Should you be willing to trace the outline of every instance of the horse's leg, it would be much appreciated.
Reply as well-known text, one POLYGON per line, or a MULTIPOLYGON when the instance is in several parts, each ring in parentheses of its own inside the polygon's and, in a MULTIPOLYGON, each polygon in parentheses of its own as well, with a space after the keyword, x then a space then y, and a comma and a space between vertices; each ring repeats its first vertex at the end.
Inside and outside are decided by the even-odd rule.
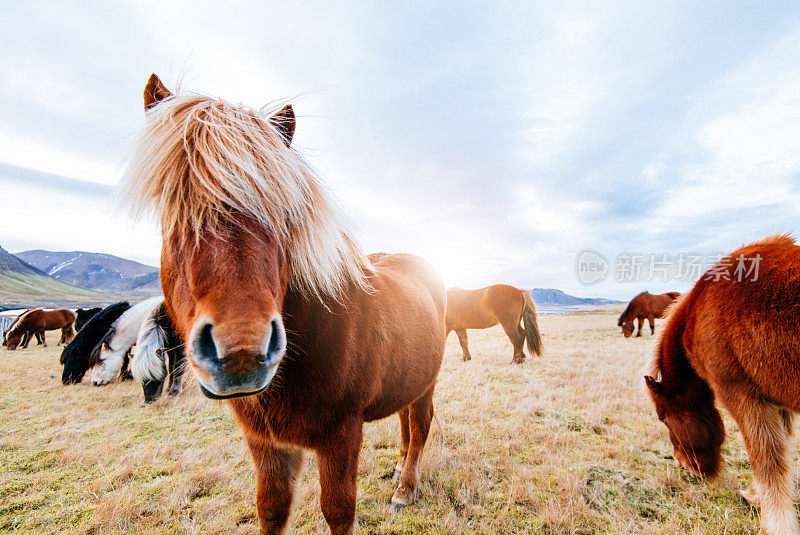
POLYGON ((169 373, 170 377, 169 382, 168 395, 173 397, 179 395, 182 390, 183 375, 185 370, 184 361, 180 355, 176 355, 176 350, 168 351, 168 359, 169 373))
POLYGON ((404 462, 408 452, 410 439, 409 420, 409 409, 407 407, 397 412, 400 419, 401 433, 401 444, 399 454, 399 460, 394 472, 392 479, 394 483, 398 482, 403 469, 404 462))
POLYGON ((133 376, 130 370, 130 350, 123 356, 123 364, 120 373, 120 377, 121 381, 133 380, 133 376))
POLYGON ((336 433, 321 447, 316 451, 319 468, 321 493, 320 499, 322 513, 329 527, 331 535, 352 535, 355 519, 358 461, 362 440, 362 422, 354 421, 336 433))
POLYGON ((27 349, 29 343, 31 338, 31 336, 30 332, 25 332, 22 337, 22 339, 19 345, 19 347, 23 349, 27 349))
POLYGON ((641 332, 644 321, 644 317, 637 317, 637 332, 636 337, 640 337, 642 336, 641 332))
POLYGON ((247 439, 247 444, 252 456, 255 470, 257 509, 261 535, 277 535, 285 533, 291 510, 292 502, 296 485, 304 465, 304 455, 302 449, 287 445, 275 445, 268 439, 254 437, 247 439))
POLYGON ((467 361, 471 360, 471 355, 469 351, 468 344, 468 339, 466 329, 454 329, 457 335, 462 349, 463 355, 463 361, 467 361))
POLYGON ((512 363, 522 363, 525 359, 525 355, 523 351, 525 338, 524 329, 523 331, 520 327, 521 316, 515 323, 511 320, 504 319, 499 322, 509 338, 513 346, 513 352, 512 363))
POLYGON ((42 346, 46 348, 47 347, 46 338, 46 333, 44 329, 40 329, 40 330, 36 332, 37 339, 40 338, 42 342, 42 346))
POLYGON ((418 470, 420 457, 427 439, 433 414, 433 386, 431 389, 409 407, 409 426, 410 436, 409 447, 399 481, 399 485, 392 498, 392 509, 396 511, 415 502, 417 497, 419 479, 418 470))
POLYGON ((655 330, 655 326, 654 319, 655 319, 653 315, 649 315, 648 318, 649 325, 651 329, 651 335, 654 335, 655 330))
POLYGON ((45 341, 45 335, 44 331, 38 332, 40 331, 35 331, 34 335, 37 341, 37 345, 42 345, 45 341))
POLYGON ((792 424, 793 416, 784 409, 769 403, 757 396, 743 394, 739 391, 734 393, 721 391, 721 400, 735 418, 742 432, 749 459, 754 472, 754 480, 751 488, 741 493, 744 498, 756 497, 755 503, 761 506, 761 526, 760 533, 766 535, 800 535, 800 531, 793 505, 794 489, 790 446, 791 442, 789 429, 792 424))

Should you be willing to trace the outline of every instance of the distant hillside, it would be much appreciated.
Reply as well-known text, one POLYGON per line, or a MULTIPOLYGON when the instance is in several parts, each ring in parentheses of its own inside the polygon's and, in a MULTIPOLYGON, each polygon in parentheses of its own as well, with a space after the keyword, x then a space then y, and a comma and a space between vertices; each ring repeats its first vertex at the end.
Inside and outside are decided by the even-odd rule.
POLYGON ((158 268, 107 254, 78 251, 66 252, 57 252, 41 250, 32 250, 16 253, 17 257, 62 282, 83 288, 112 293, 128 293, 133 292, 139 295, 156 295, 161 292, 158 268))
POLYGON ((619 303, 619 301, 602 298, 583 298, 570 295, 558 289, 549 289, 535 288, 530 290, 534 301, 536 305, 549 306, 568 306, 591 305, 595 306, 600 305, 619 303))
POLYGON ((87 304, 112 302, 116 300, 115 296, 104 294, 70 285, 54 279, 33 266, 21 260, 0 247, 0 308, 11 308, 19 306, 79 306, 87 304))

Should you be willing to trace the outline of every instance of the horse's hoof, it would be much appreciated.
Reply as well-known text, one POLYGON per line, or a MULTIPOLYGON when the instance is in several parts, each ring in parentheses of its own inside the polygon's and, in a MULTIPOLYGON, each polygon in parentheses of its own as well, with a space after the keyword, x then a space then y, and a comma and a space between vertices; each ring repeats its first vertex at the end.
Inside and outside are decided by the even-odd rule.
POLYGON ((396 508, 395 512, 404 507, 411 505, 416 501, 417 495, 417 489, 411 490, 402 486, 397 488, 391 500, 392 506, 396 508))

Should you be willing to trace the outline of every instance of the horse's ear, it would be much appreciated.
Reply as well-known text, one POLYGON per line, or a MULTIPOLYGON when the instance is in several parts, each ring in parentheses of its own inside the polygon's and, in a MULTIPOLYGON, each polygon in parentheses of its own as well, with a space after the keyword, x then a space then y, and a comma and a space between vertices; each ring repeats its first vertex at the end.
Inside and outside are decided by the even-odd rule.
POLYGON ((169 91, 156 74, 151 74, 143 93, 144 101, 144 107, 146 111, 153 107, 161 101, 173 95, 171 91, 169 91))
POLYGON ((287 147, 289 147, 293 138, 296 123, 294 111, 291 105, 286 105, 269 119, 272 124, 278 131, 282 137, 287 147))
POLYGON ((644 377, 647 386, 653 394, 660 396, 663 390, 663 385, 657 381, 654 377, 648 375, 644 377))

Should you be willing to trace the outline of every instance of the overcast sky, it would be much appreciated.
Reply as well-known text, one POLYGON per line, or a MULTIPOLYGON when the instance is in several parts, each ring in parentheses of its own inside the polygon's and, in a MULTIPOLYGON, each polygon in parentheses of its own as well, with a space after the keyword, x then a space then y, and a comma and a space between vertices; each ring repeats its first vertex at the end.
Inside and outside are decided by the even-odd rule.
POLYGON ((160 245, 157 227, 147 223, 134 225, 116 209, 111 194, 123 171, 124 157, 143 122, 142 89, 151 71, 168 83, 255 106, 290 97, 299 116, 295 142, 322 172, 359 228, 367 251, 416 252, 434 261, 450 286, 475 287, 502 281, 524 287, 557 287, 577 295, 625 298, 641 290, 686 289, 687 281, 615 282, 614 265, 619 253, 712 255, 777 231, 798 231, 800 214, 800 4, 773 2, 768 9, 752 3, 651 2, 573 3, 568 7, 551 2, 416 2, 400 7, 383 2, 189 2, 106 3, 22 2, 4 4, 0 34, 0 245, 13 252, 33 248, 107 252, 157 265, 160 245), (585 287, 575 275, 576 256, 588 247, 610 260, 611 274, 605 282, 585 287))

